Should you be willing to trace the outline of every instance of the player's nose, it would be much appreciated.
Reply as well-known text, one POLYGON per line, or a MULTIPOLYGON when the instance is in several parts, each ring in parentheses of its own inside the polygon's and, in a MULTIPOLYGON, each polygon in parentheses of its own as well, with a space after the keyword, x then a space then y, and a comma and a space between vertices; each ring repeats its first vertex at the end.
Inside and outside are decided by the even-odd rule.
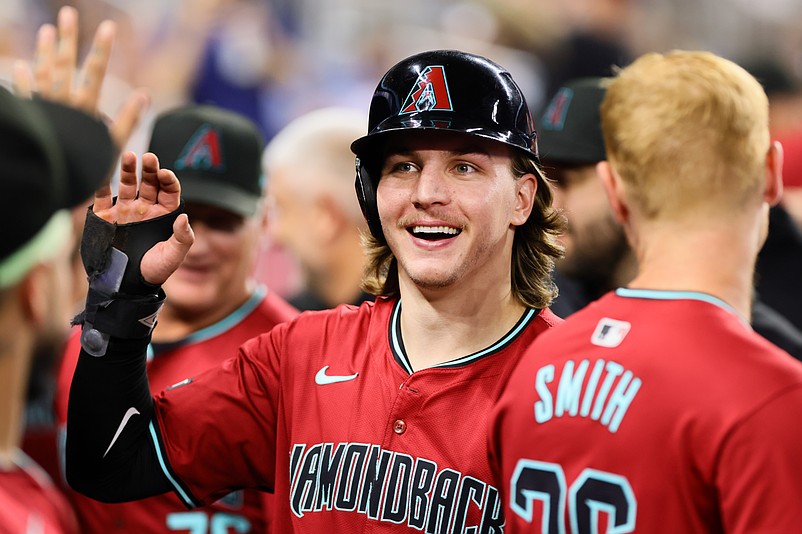
POLYGON ((416 179, 411 192, 411 200, 417 207, 425 207, 434 204, 447 204, 450 197, 450 191, 448 182, 443 169, 435 165, 425 165, 421 170, 416 179))

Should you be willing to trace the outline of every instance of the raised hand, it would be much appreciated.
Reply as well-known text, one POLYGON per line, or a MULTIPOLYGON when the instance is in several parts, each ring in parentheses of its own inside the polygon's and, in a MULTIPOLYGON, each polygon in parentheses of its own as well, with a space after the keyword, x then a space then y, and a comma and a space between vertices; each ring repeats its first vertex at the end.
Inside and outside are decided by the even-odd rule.
MULTIPOLYGON (((152 153, 145 153, 141 159, 141 182, 137 177, 137 156, 129 151, 122 154, 120 176, 117 202, 113 201, 110 184, 97 191, 93 208, 94 213, 108 222, 123 224, 144 221, 165 215, 174 211, 180 206, 180 183, 172 170, 160 168, 158 158, 152 153)), ((194 241, 194 236, 185 213, 178 217, 173 225, 173 235, 166 241, 158 243, 145 254, 140 265, 141 274, 146 281, 154 285, 161 285, 180 265, 194 241)))
MULTIPOLYGON (((116 33, 116 24, 109 20, 103 21, 97 28, 91 48, 79 73, 77 69, 78 23, 78 12, 74 7, 64 6, 59 10, 57 27, 45 23, 38 31, 33 66, 24 61, 19 61, 15 64, 13 82, 15 93, 24 97, 36 94, 40 97, 80 109, 90 114, 101 115, 99 108, 100 95, 116 33)), ((128 97, 108 127, 119 150, 125 146, 148 103, 148 98, 144 90, 135 90, 128 97)))

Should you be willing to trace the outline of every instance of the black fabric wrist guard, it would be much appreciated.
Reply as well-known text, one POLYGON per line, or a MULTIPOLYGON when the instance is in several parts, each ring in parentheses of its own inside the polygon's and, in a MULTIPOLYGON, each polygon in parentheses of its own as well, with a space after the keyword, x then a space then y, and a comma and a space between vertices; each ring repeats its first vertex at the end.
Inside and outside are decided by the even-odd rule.
POLYGON ((166 296, 160 287, 148 283, 141 277, 140 264, 142 258, 156 243, 167 240, 172 234, 172 225, 183 209, 183 201, 178 209, 165 215, 144 221, 119 225, 107 222, 96 215, 90 205, 88 209, 81 245, 81 255, 88 278, 89 286, 85 309, 72 320, 73 325, 82 324, 81 344, 85 351, 94 356, 104 356, 111 336, 126 339, 144 338, 150 335, 166 296))

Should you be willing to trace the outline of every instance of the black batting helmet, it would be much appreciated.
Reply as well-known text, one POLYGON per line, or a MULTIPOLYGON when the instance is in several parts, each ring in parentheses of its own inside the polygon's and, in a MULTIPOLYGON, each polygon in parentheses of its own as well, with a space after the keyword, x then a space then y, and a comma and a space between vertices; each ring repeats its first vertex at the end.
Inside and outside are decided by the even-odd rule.
POLYGON ((464 133, 497 141, 526 152, 537 160, 536 133, 531 115, 522 92, 509 73, 501 66, 483 57, 455 50, 437 50, 420 53, 403 60, 388 70, 377 86, 370 105, 368 133, 352 143, 351 149, 356 156, 356 190, 361 208, 373 236, 383 242, 384 238, 376 202, 376 187, 380 176, 379 161, 381 145, 387 133, 407 130, 438 129, 464 133))

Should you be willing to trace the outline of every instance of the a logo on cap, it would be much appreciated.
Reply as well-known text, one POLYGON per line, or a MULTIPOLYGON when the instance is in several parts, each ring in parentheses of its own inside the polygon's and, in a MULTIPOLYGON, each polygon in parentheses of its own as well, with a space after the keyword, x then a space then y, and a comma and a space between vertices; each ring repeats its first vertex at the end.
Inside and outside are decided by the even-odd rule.
POLYGON ((452 104, 444 67, 440 66, 427 66, 419 75, 412 89, 406 99, 399 114, 406 114, 415 112, 436 110, 445 111, 453 111, 452 104))
POLYGON ((543 115, 543 126, 545 129, 562 130, 563 128, 569 106, 574 94, 572 89, 565 87, 561 87, 550 102, 543 115))
POLYGON ((176 169, 194 169, 220 171, 224 170, 225 166, 222 157, 221 145, 218 133, 216 129, 206 123, 196 131, 184 147, 175 163, 176 169))

